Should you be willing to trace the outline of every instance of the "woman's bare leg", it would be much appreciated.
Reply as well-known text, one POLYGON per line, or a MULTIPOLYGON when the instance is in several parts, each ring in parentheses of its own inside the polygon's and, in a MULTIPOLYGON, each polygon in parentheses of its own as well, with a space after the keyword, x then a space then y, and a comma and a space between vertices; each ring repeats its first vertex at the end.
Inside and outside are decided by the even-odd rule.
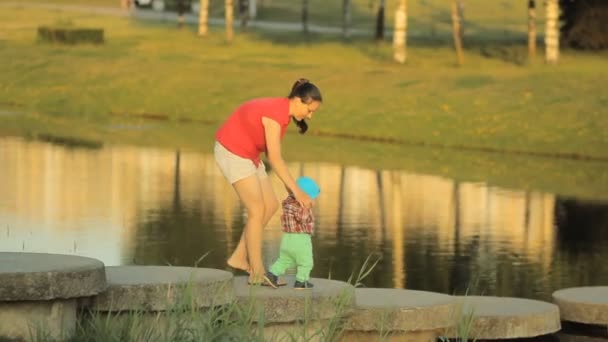
MULTIPOLYGON (((269 177, 259 179, 260 183, 265 206, 263 222, 262 223, 264 228, 278 209, 278 202, 269 177)), ((227 262, 230 267, 250 272, 250 268, 246 245, 245 230, 244 230, 237 246, 235 250, 227 262)))
POLYGON ((228 261, 229 265, 239 268, 249 265, 250 281, 260 282, 265 272, 262 255, 263 225, 265 208, 263 190, 259 179, 256 175, 252 175, 233 184, 234 187, 241 201, 246 208, 247 212, 247 222, 238 245, 233 254, 228 261))

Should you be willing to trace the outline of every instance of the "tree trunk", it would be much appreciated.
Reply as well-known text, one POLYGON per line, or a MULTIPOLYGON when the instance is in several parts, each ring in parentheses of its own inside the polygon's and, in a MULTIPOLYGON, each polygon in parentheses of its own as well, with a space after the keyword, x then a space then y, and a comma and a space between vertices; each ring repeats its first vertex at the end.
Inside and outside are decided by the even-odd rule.
POLYGON ((120 0, 120 4, 122 9, 129 10, 131 6, 131 0, 120 0))
POLYGON ((257 4, 256 0, 249 0, 249 16, 252 20, 256 18, 257 14, 257 4))
POLYGON ((395 24, 393 41, 394 53, 394 59, 399 63, 405 63, 407 56, 407 0, 399 0, 399 4, 395 14, 395 24))
POLYGON ((459 65, 463 65, 464 61, 462 47, 462 42, 460 34, 460 24, 459 20, 457 0, 451 0, 451 9, 453 29, 453 35, 455 47, 457 53, 458 63, 459 65))
POLYGON ((302 0, 302 27, 303 33, 307 34, 309 32, 308 23, 308 0, 302 0))
POLYGON ((249 18, 249 1, 247 0, 238 0, 239 14, 241 25, 241 29, 244 30, 248 27, 247 26, 249 18))
POLYGON ((558 62, 559 54, 559 32, 558 23, 559 11, 558 0, 546 0, 546 15, 545 38, 545 52, 546 62, 550 64, 555 64, 558 62))
POLYGON ((186 8, 185 0, 177 0, 177 4, 176 2, 177 7, 178 21, 178 27, 181 29, 183 27, 185 20, 184 16, 186 8))
POLYGON ((528 5, 528 58, 531 59, 535 57, 536 53, 536 21, 535 0, 529 0, 528 5))
POLYGON ((208 10, 209 0, 200 0, 199 21, 199 28, 198 32, 199 36, 205 36, 208 32, 208 10))
POLYGON ((384 38, 384 32, 385 10, 385 0, 380 0, 379 2, 379 6, 377 15, 376 20, 376 24, 375 39, 378 40, 383 40, 384 38))
POLYGON ((229 43, 233 40, 234 35, 233 22, 234 18, 233 7, 233 0, 225 0, 225 16, 226 38, 229 43))
POLYGON ((457 0, 457 10, 459 22, 459 33, 461 42, 464 37, 465 22, 464 19, 464 11, 465 9, 464 0, 457 0))
POLYGON ((350 32, 351 22, 352 17, 351 14, 351 1, 349 0, 343 0, 343 25, 342 29, 343 33, 343 38, 345 39, 349 39, 351 34, 350 32))

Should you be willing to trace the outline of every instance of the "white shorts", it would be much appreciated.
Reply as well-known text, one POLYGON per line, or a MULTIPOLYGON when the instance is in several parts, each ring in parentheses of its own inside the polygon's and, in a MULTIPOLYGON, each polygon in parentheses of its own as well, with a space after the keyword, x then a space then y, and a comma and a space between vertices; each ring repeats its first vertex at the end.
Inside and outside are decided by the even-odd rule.
POLYGON ((259 179, 268 177, 265 167, 262 161, 256 169, 256 167, 252 160, 241 157, 231 152, 218 142, 216 140, 214 150, 214 155, 216 162, 226 179, 232 184, 240 180, 256 174, 259 179))

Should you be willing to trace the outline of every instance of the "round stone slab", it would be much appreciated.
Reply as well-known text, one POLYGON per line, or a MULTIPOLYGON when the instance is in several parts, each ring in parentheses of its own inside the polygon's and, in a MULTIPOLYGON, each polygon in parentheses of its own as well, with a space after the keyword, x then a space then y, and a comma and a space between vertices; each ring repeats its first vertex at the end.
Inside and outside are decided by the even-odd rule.
POLYGON ((234 297, 232 286, 232 273, 216 269, 166 266, 114 266, 106 268, 107 290, 95 297, 89 305, 92 310, 97 311, 163 311, 173 308, 181 303, 193 303, 198 308, 223 305, 232 301, 234 297))
POLYGON ((355 310, 350 318, 345 330, 364 331, 426 331, 447 328, 453 325, 453 317, 458 305, 455 298, 448 295, 430 292, 400 289, 362 288, 355 290, 356 296, 355 310))
POLYGON ((242 305, 260 309, 254 316, 254 319, 262 319, 267 323, 287 323, 306 319, 323 320, 332 318, 350 313, 354 300, 354 286, 341 281, 313 278, 309 281, 315 285, 312 289, 299 290, 293 289, 293 278, 288 276, 288 284, 275 289, 267 286, 255 285, 248 285, 248 276, 239 276, 234 278, 234 286, 238 302, 242 305))
POLYGON ((569 288, 556 291, 552 295, 554 301, 559 307, 562 320, 588 324, 608 325, 608 286, 594 286, 592 287, 581 287, 569 288))
POLYGON ((104 264, 98 260, 81 256, 37 253, 0 252, 0 301, 34 301, 91 296, 99 293, 105 289, 106 283, 104 264))
MULTIPOLYGON (((484 339, 500 339, 527 338, 550 334, 559 331, 561 327, 558 307, 550 303, 534 300, 518 298, 482 296, 464 296, 459 298, 461 302, 460 309, 461 315, 456 318, 456 325, 466 325, 472 314, 471 331, 469 338, 484 339)), ((454 331, 450 331, 449 337, 459 338, 454 331)))

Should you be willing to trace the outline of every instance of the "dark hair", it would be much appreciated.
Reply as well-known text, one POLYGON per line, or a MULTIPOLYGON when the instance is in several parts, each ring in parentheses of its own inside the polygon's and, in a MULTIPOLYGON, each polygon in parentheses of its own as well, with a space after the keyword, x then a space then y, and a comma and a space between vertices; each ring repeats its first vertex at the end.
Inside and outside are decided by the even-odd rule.
MULTIPOLYGON (((295 97, 299 97, 304 103, 309 104, 314 101, 322 102, 323 101, 321 93, 319 89, 312 83, 308 79, 300 78, 294 84, 288 97, 289 99, 293 99, 295 97)), ((298 126, 300 134, 304 134, 307 130, 308 126, 304 119, 299 121, 294 118, 292 118, 296 125, 298 126)))

